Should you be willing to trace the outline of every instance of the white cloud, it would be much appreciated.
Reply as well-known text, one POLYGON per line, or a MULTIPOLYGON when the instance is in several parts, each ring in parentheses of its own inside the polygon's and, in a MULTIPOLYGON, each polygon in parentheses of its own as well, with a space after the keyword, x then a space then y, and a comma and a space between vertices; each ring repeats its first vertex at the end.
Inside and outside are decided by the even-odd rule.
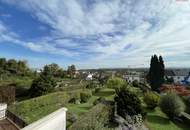
MULTIPOLYGON (((150 64, 147 62, 152 54, 156 53, 164 55, 166 57, 170 66, 175 66, 176 61, 169 61, 169 57, 177 57, 172 60, 177 60, 178 57, 184 57, 184 66, 190 62, 185 62, 190 46, 190 36, 189 38, 190 30, 190 2, 179 2, 175 0, 131 0, 92 0, 89 4, 89 0, 45 0, 27 0, 23 1, 17 0, 1 0, 3 1, 20 7, 34 16, 40 21, 51 26, 52 30, 51 36, 48 38, 43 38, 36 42, 35 40, 24 45, 34 51, 43 52, 47 52, 52 54, 71 55, 80 58, 81 54, 89 55, 95 53, 95 56, 89 57, 88 62, 84 62, 81 60, 80 64, 88 64, 93 67, 95 66, 107 65, 125 66, 129 64, 131 65, 136 64, 140 66, 142 65, 146 65, 150 64), (80 40, 73 40, 74 37, 80 40), (76 52, 70 50, 74 48, 76 52)), ((0 27, 0 32, 4 29, 0 27)))

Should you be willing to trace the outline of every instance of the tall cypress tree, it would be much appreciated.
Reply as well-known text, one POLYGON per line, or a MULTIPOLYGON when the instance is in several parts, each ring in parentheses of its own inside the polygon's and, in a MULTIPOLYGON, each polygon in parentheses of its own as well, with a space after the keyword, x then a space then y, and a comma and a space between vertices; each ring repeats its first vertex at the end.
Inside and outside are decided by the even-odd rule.
POLYGON ((164 83, 165 69, 164 61, 163 60, 162 56, 159 56, 160 72, 160 86, 164 83))
POLYGON ((164 62, 162 57, 160 56, 158 59, 157 55, 155 55, 151 57, 151 62, 148 76, 148 80, 151 86, 152 90, 157 91, 159 91, 159 87, 160 88, 164 81, 164 62))

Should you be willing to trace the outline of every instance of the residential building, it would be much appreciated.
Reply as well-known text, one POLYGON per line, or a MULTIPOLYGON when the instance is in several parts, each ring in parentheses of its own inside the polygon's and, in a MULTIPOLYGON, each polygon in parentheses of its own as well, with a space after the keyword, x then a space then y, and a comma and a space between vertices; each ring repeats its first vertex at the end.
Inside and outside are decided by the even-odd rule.
POLYGON ((190 80, 189 71, 187 70, 179 69, 176 69, 172 70, 166 70, 165 72, 165 76, 168 78, 172 78, 174 82, 174 83, 179 84, 184 84, 186 81, 186 83, 189 82, 190 84, 190 80))
POLYGON ((131 71, 133 72, 127 72, 127 73, 123 75, 123 77, 126 81, 131 82, 136 81, 140 82, 144 82, 145 80, 144 74, 139 72, 131 71))

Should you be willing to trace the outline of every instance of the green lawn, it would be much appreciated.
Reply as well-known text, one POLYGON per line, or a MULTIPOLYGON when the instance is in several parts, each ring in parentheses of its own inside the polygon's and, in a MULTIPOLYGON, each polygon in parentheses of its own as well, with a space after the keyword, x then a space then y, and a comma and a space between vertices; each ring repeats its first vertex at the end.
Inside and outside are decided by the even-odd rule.
POLYGON ((175 123, 169 120, 164 113, 161 112, 159 108, 156 108, 155 111, 151 111, 149 110, 147 114, 147 122, 146 122, 148 126, 150 129, 151 130, 190 130, 190 126, 188 126, 184 124, 176 122, 175 123))
POLYGON ((22 119, 28 124, 29 124, 35 121, 40 119, 45 116, 51 113, 64 106, 66 105, 69 100, 69 99, 73 97, 75 92, 71 92, 73 93, 72 95, 65 92, 55 92, 57 93, 53 93, 42 96, 28 100, 27 100, 20 102, 14 104, 8 107, 9 112, 10 111, 22 119))
POLYGON ((114 89, 104 88, 102 89, 97 93, 92 96, 87 103, 80 104, 76 104, 68 103, 66 106, 70 112, 74 113, 80 116, 82 114, 88 112, 88 110, 92 108, 93 107, 93 103, 96 99, 100 97, 104 97, 108 100, 113 100, 114 94, 115 94, 115 90, 114 89))
POLYGON ((108 100, 113 100, 115 94, 115 90, 113 89, 108 88, 104 88, 102 89, 97 93, 93 95, 99 97, 104 97, 108 100))
POLYGON ((78 115, 79 116, 84 113, 88 112, 89 109, 93 107, 93 102, 99 97, 93 96, 92 96, 87 103, 79 104, 74 104, 70 103, 66 105, 66 109, 67 107, 69 111, 78 115))

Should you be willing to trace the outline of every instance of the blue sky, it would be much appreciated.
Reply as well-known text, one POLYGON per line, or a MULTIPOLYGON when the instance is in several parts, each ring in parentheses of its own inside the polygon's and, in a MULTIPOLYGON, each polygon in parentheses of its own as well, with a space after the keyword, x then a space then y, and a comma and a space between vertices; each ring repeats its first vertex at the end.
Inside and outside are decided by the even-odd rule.
POLYGON ((154 54, 162 55, 164 57, 167 67, 190 67, 190 2, 187 0, 185 1, 171 0, 101 0, 0 0, 0 57, 22 59, 26 59, 31 67, 39 68, 46 64, 54 62, 63 67, 72 64, 76 64, 78 68, 94 68, 117 67, 148 67, 149 65, 150 56, 154 54))

